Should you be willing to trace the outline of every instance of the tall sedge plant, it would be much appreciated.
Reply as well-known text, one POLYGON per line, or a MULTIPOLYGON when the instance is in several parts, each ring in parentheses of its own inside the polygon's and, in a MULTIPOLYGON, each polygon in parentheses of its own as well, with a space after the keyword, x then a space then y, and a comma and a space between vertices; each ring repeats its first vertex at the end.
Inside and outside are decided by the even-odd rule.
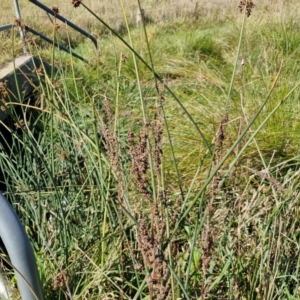
MULTIPOLYGON (((130 50, 130 56, 114 45, 116 70, 101 77, 101 57, 94 66, 87 66, 89 81, 95 75, 97 84, 88 85, 82 78, 86 73, 72 64, 64 65, 64 58, 52 50, 52 62, 58 63, 58 72, 42 76, 37 104, 21 104, 25 111, 29 109, 40 112, 36 121, 20 128, 22 135, 16 135, 14 129, 9 129, 23 147, 22 157, 14 152, 0 154, 0 165, 10 174, 11 184, 8 195, 20 214, 37 252, 37 257, 47 299, 179 299, 209 299, 215 295, 231 299, 247 298, 282 299, 297 295, 299 272, 298 268, 297 229, 298 174, 296 161, 291 160, 272 166, 271 162, 267 165, 268 173, 240 164, 243 155, 255 139, 279 109, 298 92, 299 82, 276 99, 284 68, 283 62, 272 76, 272 81, 264 99, 251 115, 241 106, 242 117, 247 119, 236 135, 229 132, 233 117, 239 118, 234 111, 237 86, 236 76, 238 63, 245 38, 246 19, 253 8, 253 1, 240 1, 243 16, 234 56, 234 66, 227 88, 221 87, 226 103, 213 139, 209 140, 191 113, 187 102, 183 102, 178 91, 174 91, 157 72, 152 52, 154 45, 146 25, 139 29, 139 37, 145 41, 148 60, 140 54, 134 40, 135 32, 129 24, 125 2, 120 1, 128 39, 119 34, 82 1, 72 0, 74 7, 82 6, 113 34, 109 41, 119 41, 130 50), (170 116, 168 110, 170 99, 179 107, 191 126, 198 135, 204 147, 190 183, 178 167, 181 162, 176 155, 172 124, 177 116, 170 116), (151 73, 153 79, 145 84, 141 70, 143 66, 151 73), (133 82, 128 84, 126 71, 132 67, 133 82), (169 169, 175 174, 175 183, 170 178, 169 169), (268 104, 272 98, 273 107, 269 111, 268 104), (150 102, 147 93, 152 86, 150 102), (199 183, 200 173, 205 181, 199 183), (171 159, 165 156, 170 153, 171 159)), ((244 79, 242 91, 250 87, 244 79)), ((137 1, 137 7, 141 10, 141 3, 137 1)), ((199 39, 198 45, 206 39, 199 39)))

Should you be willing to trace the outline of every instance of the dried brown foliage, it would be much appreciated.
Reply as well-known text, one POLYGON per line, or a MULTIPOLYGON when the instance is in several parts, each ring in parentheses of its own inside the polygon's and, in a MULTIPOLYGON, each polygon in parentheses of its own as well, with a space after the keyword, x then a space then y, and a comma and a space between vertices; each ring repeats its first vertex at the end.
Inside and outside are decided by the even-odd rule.
MULTIPOLYGON (((181 198, 177 199, 171 210, 167 205, 171 201, 170 191, 166 188, 162 188, 160 183, 161 179, 162 149, 162 141, 163 127, 161 107, 157 107, 157 111, 152 121, 144 122, 138 136, 132 130, 128 132, 128 141, 131 164, 131 170, 133 178, 132 182, 135 193, 136 200, 139 204, 140 208, 139 226, 136 230, 138 249, 142 255, 144 263, 144 271, 149 270, 150 273, 147 279, 150 299, 167 299, 170 295, 170 278, 171 274, 168 265, 172 258, 176 257, 178 252, 178 248, 175 242, 171 239, 169 247, 162 248, 167 239, 166 228, 168 219, 170 229, 174 228, 181 206, 181 198), (144 206, 151 208, 150 212, 144 210, 144 206), (153 178, 155 181, 155 186, 151 186, 153 178), (152 179, 150 165, 152 165, 152 179)), ((140 264, 142 269, 143 263, 140 264)))
MULTIPOLYGON (((202 299, 207 299, 208 295, 209 285, 209 281, 206 280, 207 274, 211 260, 213 256, 214 244, 214 238, 213 238, 216 234, 216 229, 214 228, 213 219, 216 208, 215 199, 220 191, 222 180, 222 170, 218 170, 218 173, 214 177, 212 181, 212 188, 211 197, 206 207, 205 213, 206 215, 206 223, 204 228, 202 232, 201 242, 202 254, 202 276, 203 280, 201 294, 202 292, 202 299)), ((228 121, 228 112, 226 111, 219 125, 216 137, 215 160, 215 166, 219 162, 224 154, 225 131, 228 121)))
POLYGON ((118 199, 121 204, 124 204, 124 195, 123 176, 123 172, 121 163, 120 158, 119 147, 119 143, 116 130, 113 127, 113 118, 110 107, 109 101, 106 97, 103 102, 103 107, 105 115, 107 122, 101 121, 101 128, 104 139, 104 145, 107 151, 111 164, 112 169, 116 178, 118 195, 118 199))
POLYGON ((139 135, 139 140, 138 144, 135 140, 135 135, 132 130, 128 132, 128 136, 129 152, 131 159, 132 164, 131 165, 131 170, 137 184, 138 189, 142 196, 146 199, 150 199, 151 193, 149 189, 150 185, 148 180, 147 173, 149 165, 148 156, 149 155, 147 147, 148 135, 148 124, 144 124, 144 128, 141 131, 139 135))
MULTIPOLYGON (((181 206, 182 201, 179 197, 173 205, 172 209, 168 206, 171 201, 171 196, 169 190, 161 185, 162 144, 163 124, 161 119, 162 115, 157 107, 157 112, 152 121, 143 122, 139 132, 129 130, 128 135, 129 159, 130 163, 129 167, 131 176, 129 182, 129 190, 131 205, 135 205, 139 215, 138 220, 139 226, 135 228, 136 239, 138 247, 137 251, 142 254, 141 259, 137 258, 136 268, 144 272, 148 284, 150 299, 167 299, 170 292, 170 278, 171 274, 168 265, 172 258, 176 257, 178 251, 178 247, 172 239, 167 247, 162 248, 167 239, 166 228, 168 219, 170 231, 175 226, 181 206), (150 207, 150 211, 146 210, 150 207)), ((114 125, 114 118, 110 106, 109 100, 106 97, 103 102, 103 107, 105 119, 101 121, 101 128, 104 146, 107 152, 115 178, 116 184, 116 189, 120 204, 125 205, 125 190, 124 179, 125 169, 128 165, 124 166, 120 154, 120 143, 114 125)), ((128 248, 127 242, 122 243, 122 247, 128 248)), ((121 257, 121 264, 126 262, 121 257)))

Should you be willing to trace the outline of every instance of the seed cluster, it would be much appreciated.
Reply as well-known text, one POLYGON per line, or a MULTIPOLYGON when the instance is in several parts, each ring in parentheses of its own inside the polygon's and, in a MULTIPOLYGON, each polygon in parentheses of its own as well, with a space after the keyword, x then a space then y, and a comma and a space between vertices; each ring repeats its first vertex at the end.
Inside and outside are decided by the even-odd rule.
POLYGON ((245 12, 247 16, 247 17, 251 17, 250 16, 252 12, 252 10, 255 6, 255 5, 252 0, 244 0, 240 1, 240 2, 238 7, 241 13, 243 12, 245 6, 246 12, 245 12))

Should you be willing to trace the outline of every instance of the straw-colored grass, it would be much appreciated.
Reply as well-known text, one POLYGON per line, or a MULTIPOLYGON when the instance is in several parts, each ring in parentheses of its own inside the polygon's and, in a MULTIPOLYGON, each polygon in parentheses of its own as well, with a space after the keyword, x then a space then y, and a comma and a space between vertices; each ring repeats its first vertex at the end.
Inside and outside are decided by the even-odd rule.
MULTIPOLYGON (((223 22, 227 20, 236 20, 237 4, 235 0, 219 1, 202 1, 182 0, 178 1, 172 0, 163 1, 149 0, 140 3, 145 10, 147 18, 155 24, 166 24, 175 20, 181 23, 184 22, 188 23, 199 22, 203 24, 213 22, 223 22)), ((106 35, 110 32, 104 26, 100 24, 85 11, 78 9, 74 9, 70 1, 65 1, 59 0, 55 2, 47 0, 41 2, 49 7, 58 6, 61 14, 72 22, 91 33, 101 41, 102 35, 106 35)), ((263 23, 271 19, 282 19, 299 15, 300 6, 297 1, 274 1, 264 0, 257 4, 254 18, 263 23)), ((125 26, 120 0, 102 1, 85 0, 85 4, 89 7, 113 28, 121 33, 124 32, 125 26)), ((25 24, 51 37, 52 37, 52 27, 53 17, 49 18, 46 12, 42 11, 38 7, 26 0, 19 0, 22 19, 25 24)), ((18 32, 15 31, 16 38, 14 42, 7 37, 11 37, 11 32, 0 33, 0 37, 3 41, 0 47, 0 63, 11 60, 12 56, 10 49, 14 43, 16 56, 22 54, 22 44, 18 37, 18 32)), ((14 8, 12 0, 3 0, 1 6, 1 25, 14 23, 16 14, 14 8)), ((75 46, 83 41, 83 37, 72 30, 68 30, 65 25, 58 21, 61 27, 60 32, 60 36, 62 40, 75 46)), ((126 0, 124 3, 128 20, 131 26, 135 26, 136 15, 138 6, 134 1, 126 0)))

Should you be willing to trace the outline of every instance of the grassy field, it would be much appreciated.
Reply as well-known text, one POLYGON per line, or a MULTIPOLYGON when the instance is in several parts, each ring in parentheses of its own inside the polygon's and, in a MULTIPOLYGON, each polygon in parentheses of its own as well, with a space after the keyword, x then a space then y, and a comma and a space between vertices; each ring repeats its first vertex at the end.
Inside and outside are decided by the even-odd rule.
MULTIPOLYGON (((27 45, 31 53, 41 56, 57 68, 49 76, 41 75, 35 101, 22 106, 22 115, 16 116, 13 109, 21 106, 2 100, 2 106, 9 111, 18 128, 10 128, 15 140, 8 153, 1 151, 0 168, 7 171, 7 195, 20 215, 35 250, 46 299, 277 299, 300 299, 299 240, 299 174, 300 50, 300 4, 296 1, 252 1, 240 1, 231 1, 151 0, 142 2, 147 23, 140 27, 136 26, 135 18, 139 1, 100 1, 84 0, 76 10, 69 1, 43 1, 48 5, 57 5, 61 13, 96 36, 99 42, 98 55, 91 42, 37 9, 31 2, 19 0, 25 24, 49 35, 89 60, 88 65, 27 34, 27 45)), ((0 59, 2 63, 22 53, 22 44, 14 30, 1 33, 0 59)), ((14 17, 11 1, 4 0, 1 9, 1 23, 11 23, 14 17)), ((13 287, 16 281, 9 275, 13 287)))

